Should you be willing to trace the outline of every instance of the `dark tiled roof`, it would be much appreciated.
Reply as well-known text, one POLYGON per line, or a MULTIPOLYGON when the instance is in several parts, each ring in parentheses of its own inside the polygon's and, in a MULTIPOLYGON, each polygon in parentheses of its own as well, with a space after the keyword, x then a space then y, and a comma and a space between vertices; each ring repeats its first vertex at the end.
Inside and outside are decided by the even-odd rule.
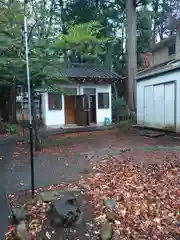
POLYGON ((137 75, 136 80, 139 81, 144 79, 148 79, 150 77, 159 75, 164 74, 168 72, 175 71, 179 69, 180 69, 180 60, 175 60, 171 61, 161 64, 154 66, 153 67, 143 71, 138 74, 137 75))
POLYGON ((60 77, 63 77, 77 79, 87 78, 88 79, 102 79, 117 80, 122 78, 121 76, 111 71, 109 71, 102 65, 88 64, 72 63, 72 64, 67 67, 68 68, 63 68, 60 72, 60 77))
POLYGON ((138 72, 137 77, 144 75, 149 73, 160 69, 165 68, 169 65, 170 65, 171 61, 173 63, 180 61, 178 60, 171 60, 173 59, 170 60, 160 64, 158 64, 143 70, 143 71, 138 72))

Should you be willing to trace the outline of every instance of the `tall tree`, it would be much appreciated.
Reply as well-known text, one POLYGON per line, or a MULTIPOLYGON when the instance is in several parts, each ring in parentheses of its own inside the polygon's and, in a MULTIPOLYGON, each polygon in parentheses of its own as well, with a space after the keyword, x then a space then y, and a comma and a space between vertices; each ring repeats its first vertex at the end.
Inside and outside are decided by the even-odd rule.
POLYGON ((149 4, 152 9, 153 30, 153 43, 155 44, 158 39, 162 40, 175 32, 175 21, 179 16, 180 18, 180 1, 178 0, 151 0, 149 4))
POLYGON ((23 66, 24 65, 21 57, 23 51, 23 47, 21 43, 21 38, 20 38, 23 21, 23 9, 21 3, 18 1, 13 2, 9 1, 1 2, 0 9, 0 28, 1 40, 0 53, 1 59, 0 63, 1 75, 2 77, 0 82, 1 84, 6 83, 6 87, 3 88, 10 89, 6 95, 1 94, 1 112, 3 116, 4 120, 9 120, 9 109, 11 113, 12 113, 10 117, 11 120, 15 121, 16 115, 15 107, 16 95, 16 83, 18 78, 22 78, 23 66), (6 101, 10 104, 5 104, 6 101))
POLYGON ((95 22, 91 21, 93 22, 88 22, 81 24, 74 25, 74 24, 69 27, 69 31, 68 34, 62 37, 56 42, 56 46, 59 48, 64 49, 68 52, 70 60, 70 61, 77 62, 101 62, 100 58, 103 53, 104 46, 108 40, 108 38, 104 38, 100 36, 97 35, 99 35, 101 30, 101 25, 97 22, 95 22))
POLYGON ((152 30, 152 13, 148 8, 147 6, 144 6, 137 10, 137 67, 141 69, 142 66, 143 68, 144 62, 143 64, 144 59, 142 58, 143 54, 144 53, 149 52, 152 44, 153 31, 152 30))
POLYGON ((133 0, 127 0, 127 9, 128 29, 127 45, 128 53, 128 103, 129 107, 133 112, 135 109, 135 79, 137 67, 137 63, 136 44, 136 5, 133 0))
POLYGON ((72 1, 67 1, 66 7, 65 10, 65 21, 69 22, 68 23, 73 21, 75 24, 79 24, 84 23, 91 21, 97 21, 98 19, 97 12, 98 14, 98 8, 96 2, 97 1, 91 0, 93 1, 87 0, 76 0, 72 1))

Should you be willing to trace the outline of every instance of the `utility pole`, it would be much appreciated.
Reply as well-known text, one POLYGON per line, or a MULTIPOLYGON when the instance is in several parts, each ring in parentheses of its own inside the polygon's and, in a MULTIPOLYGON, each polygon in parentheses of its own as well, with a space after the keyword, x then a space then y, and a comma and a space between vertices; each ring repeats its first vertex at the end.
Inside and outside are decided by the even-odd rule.
POLYGON ((27 86, 28 88, 28 99, 29 117, 29 127, 30 145, 30 155, 31 173, 31 186, 32 196, 34 196, 34 156, 33 139, 33 134, 32 117, 32 84, 30 83, 30 79, 29 62, 29 58, 28 43, 27 26, 27 8, 28 0, 25 0, 24 3, 24 29, 25 47, 26 65, 27 86))
POLYGON ((136 47, 137 43, 136 28, 136 1, 132 0, 126 0, 127 2, 127 17, 128 21, 127 42, 128 62, 128 90, 127 88, 128 94, 128 105, 130 109, 131 110, 135 111, 136 107, 136 80, 135 80, 137 72, 137 51, 136 47))

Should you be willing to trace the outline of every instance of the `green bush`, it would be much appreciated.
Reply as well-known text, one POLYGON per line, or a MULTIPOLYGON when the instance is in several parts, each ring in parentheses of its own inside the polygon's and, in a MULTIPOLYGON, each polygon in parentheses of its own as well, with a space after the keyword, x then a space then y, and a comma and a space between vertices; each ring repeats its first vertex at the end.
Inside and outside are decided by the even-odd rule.
POLYGON ((125 121, 120 121, 118 125, 118 127, 122 130, 129 130, 133 128, 133 125, 135 123, 131 120, 123 120, 125 121))
POLYGON ((11 134, 18 132, 17 131, 17 126, 14 124, 8 124, 4 125, 6 126, 6 131, 11 134))
POLYGON ((116 122, 123 121, 134 121, 136 116, 135 117, 135 112, 132 112, 129 108, 126 102, 123 97, 119 98, 115 99, 116 98, 112 98, 112 114, 113 118, 116 122))
POLYGON ((118 98, 117 99, 113 98, 112 99, 112 111, 113 119, 115 119, 118 123, 119 121, 122 117, 126 115, 127 109, 127 105, 124 99, 123 98, 124 97, 118 98))

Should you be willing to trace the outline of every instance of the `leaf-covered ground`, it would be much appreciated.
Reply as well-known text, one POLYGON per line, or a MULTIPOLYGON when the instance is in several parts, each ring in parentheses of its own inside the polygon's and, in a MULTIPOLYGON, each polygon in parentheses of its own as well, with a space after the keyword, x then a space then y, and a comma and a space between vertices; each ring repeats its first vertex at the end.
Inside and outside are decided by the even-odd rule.
POLYGON ((115 221, 113 225, 115 231, 119 239, 178 239, 179 235, 180 213, 180 164, 176 161, 171 160, 158 165, 151 165, 147 168, 141 165, 137 165, 133 163, 125 161, 120 161, 119 158, 114 157, 94 167, 96 170, 96 174, 93 174, 84 181, 81 181, 89 185, 89 194, 94 207, 95 215, 100 222, 104 220, 105 216, 105 208, 104 201, 108 199, 113 199, 116 201, 115 214, 115 221))

